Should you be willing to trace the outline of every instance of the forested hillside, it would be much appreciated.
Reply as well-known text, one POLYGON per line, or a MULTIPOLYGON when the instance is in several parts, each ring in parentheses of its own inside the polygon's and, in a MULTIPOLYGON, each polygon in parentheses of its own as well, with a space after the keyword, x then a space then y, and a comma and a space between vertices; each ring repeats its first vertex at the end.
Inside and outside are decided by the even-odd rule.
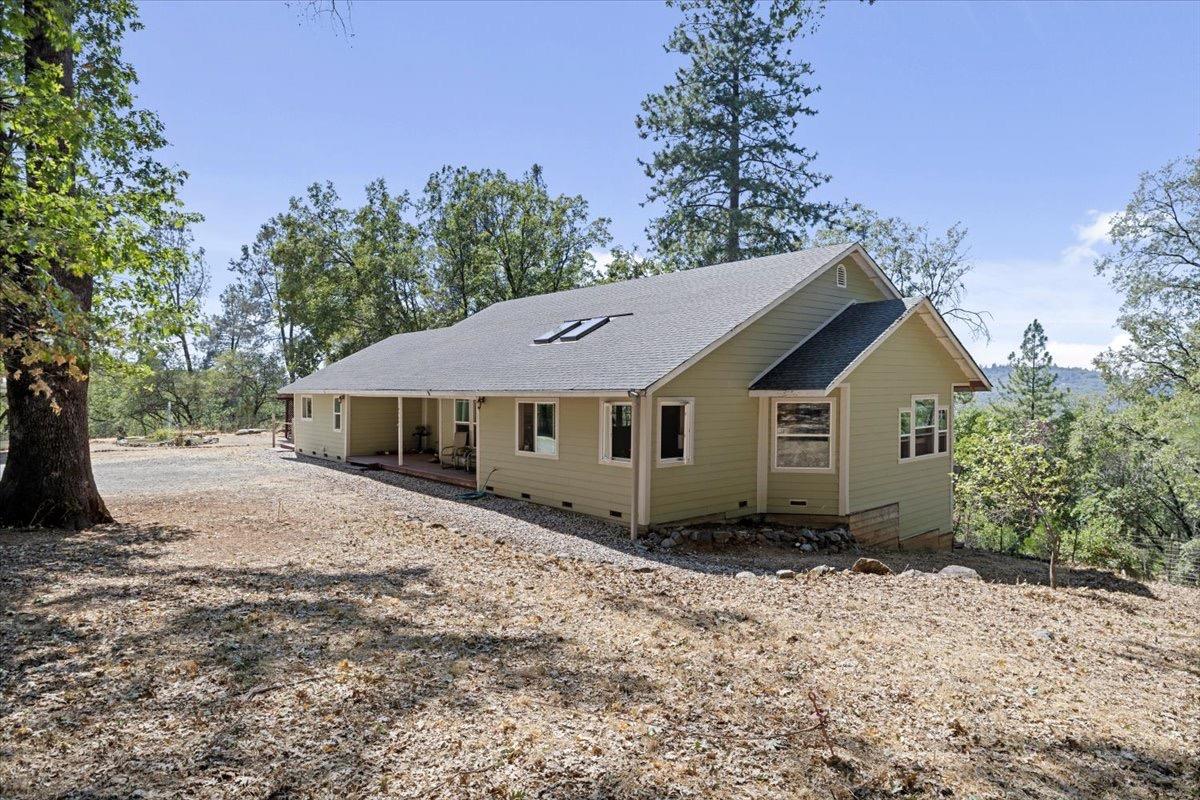
MULTIPOLYGON (((1056 377, 1056 385, 1073 397, 1088 397, 1106 394, 1106 388, 1103 378, 1097 370, 1086 368, 1052 366, 1051 371, 1056 377)), ((985 373, 994 386, 998 387, 1009 380, 1011 369, 1010 365, 994 364, 983 368, 985 373)), ((976 394, 976 402, 983 404, 995 402, 999 395, 997 391, 976 394)))

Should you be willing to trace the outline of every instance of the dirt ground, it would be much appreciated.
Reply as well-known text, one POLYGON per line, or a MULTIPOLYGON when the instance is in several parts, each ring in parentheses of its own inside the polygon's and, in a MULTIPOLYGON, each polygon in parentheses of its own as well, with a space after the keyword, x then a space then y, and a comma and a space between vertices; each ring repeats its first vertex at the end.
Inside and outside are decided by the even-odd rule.
POLYGON ((960 563, 977 568, 986 582, 853 575, 735 578, 736 570, 850 564, 853 554, 802 559, 785 550, 663 556, 638 550, 615 527, 510 501, 457 502, 453 490, 410 479, 332 468, 275 452, 256 439, 217 449, 131 451, 97 446, 96 476, 119 523, 80 534, 9 532, 0 537, 0 798, 206 797, 593 798, 1196 798, 1200 792, 1200 592, 1087 570, 1069 575, 1070 589, 1041 587, 1044 565, 982 554, 874 554, 898 569, 960 563))

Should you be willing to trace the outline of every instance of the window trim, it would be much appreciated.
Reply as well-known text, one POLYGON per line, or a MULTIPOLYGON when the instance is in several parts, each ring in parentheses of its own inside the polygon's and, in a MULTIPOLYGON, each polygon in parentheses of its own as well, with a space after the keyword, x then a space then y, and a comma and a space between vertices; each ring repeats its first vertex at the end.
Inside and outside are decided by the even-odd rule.
POLYGON ((655 422, 655 428, 652 438, 654 444, 655 460, 656 466, 664 468, 694 464, 695 437, 694 433, 695 397, 658 398, 655 422), (662 459, 661 452, 662 409, 667 406, 682 406, 684 410, 684 452, 682 458, 674 458, 662 459))
POLYGON ((343 427, 343 420, 345 408, 345 401, 343 396, 334 396, 332 403, 332 411, 331 416, 332 426, 332 430, 336 432, 341 432, 343 427))
POLYGON ((897 462, 901 464, 938 458, 948 456, 952 448, 953 428, 953 416, 949 406, 943 405, 938 394, 911 395, 909 407, 899 407, 897 416, 896 443, 897 462), (934 401, 933 422, 933 452, 918 456, 916 452, 916 435, 917 427, 916 403, 929 400, 934 401), (901 458, 899 452, 900 432, 899 413, 910 413, 909 457, 901 458), (939 449, 939 435, 938 422, 941 410, 946 412, 947 424, 946 432, 947 440, 945 449, 939 449))
MULTIPOLYGON (((633 415, 633 404, 631 400, 617 399, 603 399, 599 401, 600 412, 599 427, 598 458, 599 464, 632 468, 632 459, 618 458, 611 457, 611 411, 613 406, 622 405, 629 406, 633 415)), ((631 448, 636 447, 637 443, 632 441, 631 448)))
POLYGON ((313 420, 314 405, 313 396, 311 395, 301 395, 300 400, 300 411, 299 420, 305 422, 309 422, 313 420), (308 415, 305 415, 305 406, 307 402, 308 415))
MULTIPOLYGON (((794 397, 775 397, 770 405, 771 417, 771 461, 771 472, 790 473, 829 474, 836 472, 836 457, 837 405, 833 399, 794 397), (830 411, 828 440, 829 446, 829 467, 788 467, 779 465, 777 444, 780 435, 778 429, 778 407, 780 403, 791 404, 800 404, 827 405, 830 411)), ((791 438, 823 438, 818 435, 785 435, 791 438)))
POLYGON ((561 427, 560 422, 558 398, 517 398, 514 404, 514 452, 519 456, 554 460, 558 460, 561 447, 560 433, 561 427), (520 408, 522 404, 535 404, 534 414, 535 430, 535 448, 537 435, 536 427, 537 423, 537 411, 536 406, 540 404, 550 405, 554 406, 554 431, 555 453, 541 453, 534 451, 525 451, 521 449, 520 408))

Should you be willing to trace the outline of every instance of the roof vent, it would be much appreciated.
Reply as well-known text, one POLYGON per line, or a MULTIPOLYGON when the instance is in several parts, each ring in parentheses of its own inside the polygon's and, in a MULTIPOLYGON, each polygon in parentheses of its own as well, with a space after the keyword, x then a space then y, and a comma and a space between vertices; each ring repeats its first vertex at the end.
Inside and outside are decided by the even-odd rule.
POLYGON ((839 264, 836 269, 836 285, 840 288, 847 288, 847 275, 846 266, 839 264))

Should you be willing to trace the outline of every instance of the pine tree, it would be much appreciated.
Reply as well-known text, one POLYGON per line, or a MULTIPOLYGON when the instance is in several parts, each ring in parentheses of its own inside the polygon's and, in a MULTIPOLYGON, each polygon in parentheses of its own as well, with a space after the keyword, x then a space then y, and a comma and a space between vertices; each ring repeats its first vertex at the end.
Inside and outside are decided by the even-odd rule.
POLYGON ((1009 418, 1018 423, 1045 422, 1057 418, 1065 408, 1065 393, 1057 387, 1057 376, 1053 369, 1053 360, 1046 347, 1047 338, 1040 322, 1036 319, 1025 329, 1020 349, 1009 356, 1010 374, 1001 387, 1002 407, 1009 418))
POLYGON ((799 0, 772 0, 764 9, 753 0, 677 0, 683 18, 664 47, 689 59, 676 73, 674 82, 646 98, 636 122, 640 135, 659 145, 649 162, 640 162, 653 182, 647 202, 662 202, 666 210, 646 231, 658 255, 679 269, 794 249, 805 240, 810 227, 829 218, 833 207, 808 199, 811 192, 830 178, 811 169, 815 154, 794 141, 798 118, 817 113, 807 99, 819 89, 806 81, 813 71, 809 63, 792 57, 792 43, 816 27, 823 5, 799 0))

